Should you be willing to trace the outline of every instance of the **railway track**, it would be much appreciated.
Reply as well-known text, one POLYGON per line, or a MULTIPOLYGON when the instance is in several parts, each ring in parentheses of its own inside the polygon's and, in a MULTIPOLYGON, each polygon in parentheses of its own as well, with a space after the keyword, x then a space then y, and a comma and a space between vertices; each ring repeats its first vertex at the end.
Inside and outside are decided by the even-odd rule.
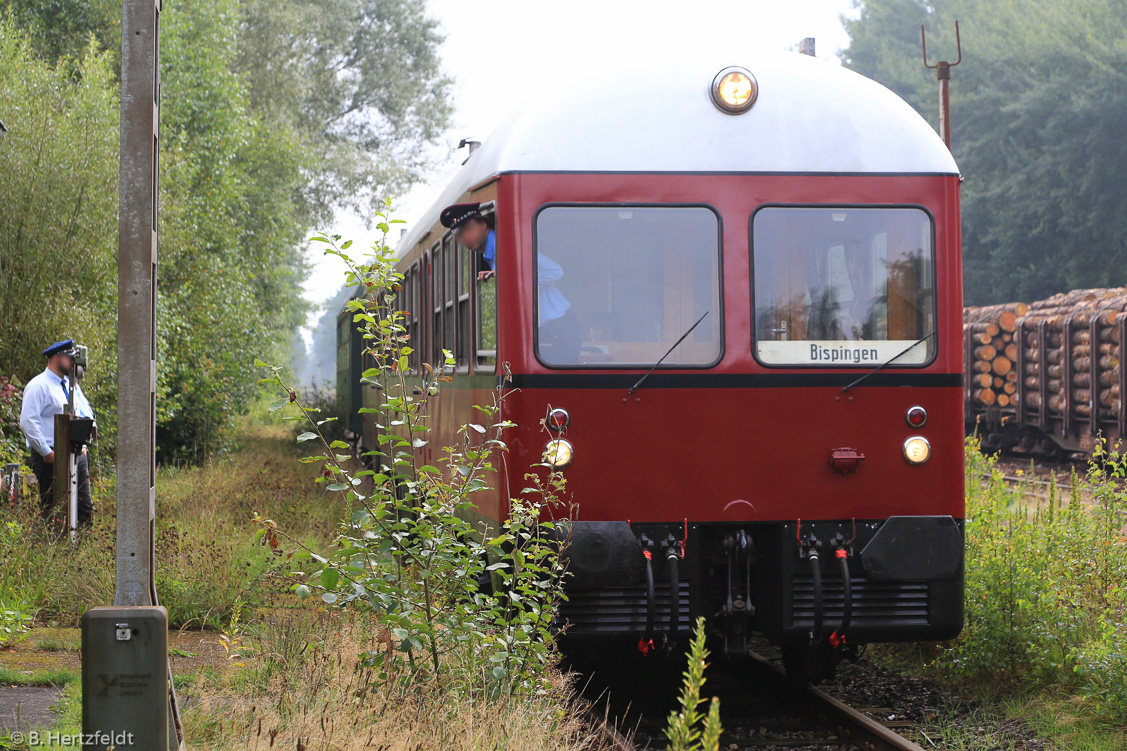
MULTIPOLYGON (((853 708, 818 687, 794 685, 787 680, 780 667, 766 657, 752 651, 746 660, 730 663, 715 661, 706 672, 706 693, 719 697, 724 731, 719 748, 726 750, 753 751, 816 749, 823 751, 936 751, 936 745, 925 748, 896 731, 918 732, 913 723, 898 719, 882 722, 872 719, 866 712, 895 717, 892 708, 853 708)), ((664 730, 666 719, 675 706, 675 693, 680 687, 680 663, 630 660, 593 667, 575 666, 587 679, 582 691, 591 703, 587 716, 592 727, 613 751, 636 751, 665 748, 664 730)))
POLYGON ((795 687, 789 684, 781 669, 777 665, 758 653, 752 652, 748 655, 755 668, 772 679, 781 690, 788 690, 822 723, 834 731, 838 740, 864 751, 925 751, 922 747, 887 726, 872 719, 859 709, 851 707, 816 686, 795 687))

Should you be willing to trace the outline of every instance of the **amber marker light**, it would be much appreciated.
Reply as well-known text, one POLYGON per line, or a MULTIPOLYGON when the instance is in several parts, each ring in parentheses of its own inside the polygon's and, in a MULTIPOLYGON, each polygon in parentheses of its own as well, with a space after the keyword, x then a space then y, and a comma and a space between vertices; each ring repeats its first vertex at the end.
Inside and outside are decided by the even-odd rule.
POLYGON ((554 439, 546 444, 543 455, 544 462, 556 470, 562 469, 568 466, 572 462, 573 456, 573 447, 571 443, 564 439, 554 439))
POLYGON ((758 93, 758 86, 756 80, 752 74, 744 68, 736 67, 729 67, 719 72, 713 80, 711 91, 712 100, 717 107, 728 114, 739 114, 748 110, 755 103, 758 93))
POLYGON ((921 436, 913 436, 906 440, 903 447, 903 453, 906 460, 910 464, 918 466, 926 463, 930 459, 931 448, 929 442, 921 436))

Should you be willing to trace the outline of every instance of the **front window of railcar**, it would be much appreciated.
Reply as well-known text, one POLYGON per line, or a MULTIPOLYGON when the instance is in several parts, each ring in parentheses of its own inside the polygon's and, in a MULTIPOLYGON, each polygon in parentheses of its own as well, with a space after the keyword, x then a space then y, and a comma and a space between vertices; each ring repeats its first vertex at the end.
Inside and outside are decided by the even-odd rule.
MULTIPOLYGON (((876 208, 836 207, 762 207, 752 218, 752 254, 755 321, 755 355, 764 365, 847 367, 871 367, 881 364, 935 331, 936 309, 932 218, 923 210, 915 207, 876 208)), ((919 366, 931 361, 935 346, 935 336, 896 359, 895 366, 919 366)))
POLYGON ((611 206, 549 206, 538 213, 535 226, 537 290, 537 353, 543 363, 552 367, 649 367, 659 360, 698 319, 704 318, 665 360, 662 367, 708 367, 719 361, 722 352, 720 292, 720 232, 717 214, 705 207, 611 206))

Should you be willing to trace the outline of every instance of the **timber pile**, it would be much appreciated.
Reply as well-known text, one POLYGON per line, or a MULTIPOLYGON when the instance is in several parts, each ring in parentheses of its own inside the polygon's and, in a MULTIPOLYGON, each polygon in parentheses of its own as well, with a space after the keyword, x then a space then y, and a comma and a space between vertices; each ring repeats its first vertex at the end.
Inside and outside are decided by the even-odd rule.
POLYGON ((972 398, 978 404, 985 406, 1010 407, 1014 402, 1019 375, 1016 369, 1019 344, 1016 340, 1017 323, 1028 312, 1029 306, 1024 303, 1010 303, 1000 305, 964 308, 964 336, 969 337, 970 345, 968 353, 970 360, 972 398))
POLYGON ((1116 418, 1119 413, 1121 401, 1121 319, 1127 315, 1127 288, 1071 291, 1028 305, 1018 303, 964 309, 964 335, 970 337, 972 394, 975 403, 985 406, 1011 407, 1016 404, 1017 385, 1020 377, 1026 410, 1040 410, 1043 380, 1048 413, 1060 416, 1071 406, 1072 415, 1091 417, 1095 374, 1095 404, 1101 417, 1116 418), (1070 339, 1069 363, 1065 363, 1065 338, 1070 339), (1019 347, 1025 372, 1017 373, 1019 347), (1019 342, 1017 334, 1019 321, 1023 334, 1019 342), (1043 347, 1040 331, 1043 323, 1045 331, 1043 347))
POLYGON ((1026 402, 1027 409, 1041 409, 1041 380, 1045 380, 1048 412, 1062 415, 1070 401, 1073 414, 1082 417, 1090 417, 1093 401, 1093 370, 1096 376, 1096 406, 1101 416, 1116 417, 1120 408, 1121 328, 1118 321, 1127 313, 1127 288, 1071 291, 1033 304, 1024 320, 1026 372, 1022 374, 1027 393, 1026 402), (1070 365, 1071 383, 1065 385, 1064 338, 1071 337, 1070 365), (1042 321, 1045 326, 1045 345, 1042 353, 1038 330, 1042 321))

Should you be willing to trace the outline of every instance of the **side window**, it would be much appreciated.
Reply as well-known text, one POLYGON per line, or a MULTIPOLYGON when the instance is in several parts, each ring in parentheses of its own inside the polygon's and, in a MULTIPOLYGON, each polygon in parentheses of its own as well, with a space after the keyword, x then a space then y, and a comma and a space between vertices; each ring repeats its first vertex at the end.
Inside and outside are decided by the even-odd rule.
POLYGON ((443 362, 442 351, 444 347, 443 339, 444 329, 443 315, 444 309, 443 302, 444 298, 443 289, 443 255, 441 251, 441 245, 437 244, 431 249, 431 298, 431 304, 433 316, 433 324, 431 328, 431 361, 436 367, 443 362))
MULTIPOLYGON (((442 348, 454 352, 456 348, 455 342, 456 338, 455 291, 457 276, 455 261, 455 243, 451 235, 447 234, 442 241, 443 280, 441 301, 443 309, 442 313, 443 325, 442 348)), ((444 362, 440 352, 435 364, 444 362)))
POLYGON ((424 339, 425 333, 423 324, 425 313, 425 287, 423 281, 423 263, 421 259, 412 268, 411 280, 412 298, 411 318, 409 325, 410 340, 413 351, 411 357, 412 369, 416 372, 421 371, 421 364, 426 352, 424 339))
POLYGON ((468 368, 471 326, 470 311, 471 306, 472 268, 474 261, 473 254, 460 243, 454 242, 454 248, 457 261, 456 310, 456 342, 455 355, 459 370, 468 368))
POLYGON ((478 282, 476 286, 477 290, 476 302, 477 306, 476 346, 477 366, 480 371, 489 371, 495 369, 497 360, 497 301, 496 278, 492 277, 486 280, 478 282))
MULTIPOLYGON (((404 278, 401 282, 402 289, 399 293, 402 301, 400 308, 403 313, 403 317, 401 322, 404 329, 404 334, 407 340, 406 346, 413 347, 411 336, 411 321, 413 317, 414 303, 414 297, 411 285, 414 273, 413 268, 409 268, 404 274, 404 278)), ((411 362, 410 356, 408 357, 409 363, 411 362)))
POLYGON ((402 287, 399 298, 403 301, 400 307, 404 314, 404 318, 402 322, 406 339, 406 345, 412 349, 412 353, 408 356, 409 370, 413 371, 417 368, 418 348, 417 324, 418 316, 418 295, 416 285, 417 275, 417 264, 408 268, 401 283, 402 287))

